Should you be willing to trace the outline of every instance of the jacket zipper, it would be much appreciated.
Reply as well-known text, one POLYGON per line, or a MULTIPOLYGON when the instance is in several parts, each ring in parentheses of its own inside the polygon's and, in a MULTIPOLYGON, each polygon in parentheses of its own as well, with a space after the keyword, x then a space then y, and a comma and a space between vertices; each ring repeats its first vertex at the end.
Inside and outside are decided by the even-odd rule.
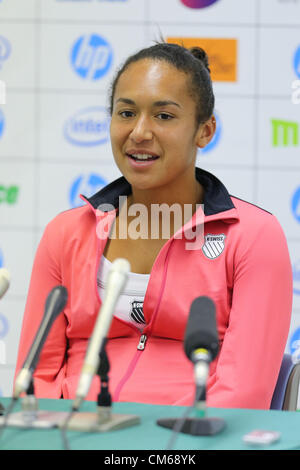
MULTIPOLYGON (((150 335, 150 330, 147 335, 143 333, 140 337, 139 342, 137 346, 137 350, 133 357, 133 358, 129 365, 125 374, 116 387, 115 392, 113 397, 113 401, 118 401, 122 389, 125 384, 133 373, 139 359, 142 353, 145 349, 147 340, 150 335)), ((163 275, 162 283, 158 301, 157 306, 152 319, 151 323, 153 323, 155 319, 158 312, 164 290, 165 286, 166 278, 166 274, 168 265, 170 249, 173 242, 171 242, 167 253, 166 258, 163 275)))
POLYGON ((145 349, 146 342, 147 340, 147 336, 144 334, 142 334, 140 338, 139 345, 138 343, 137 349, 141 351, 145 349))

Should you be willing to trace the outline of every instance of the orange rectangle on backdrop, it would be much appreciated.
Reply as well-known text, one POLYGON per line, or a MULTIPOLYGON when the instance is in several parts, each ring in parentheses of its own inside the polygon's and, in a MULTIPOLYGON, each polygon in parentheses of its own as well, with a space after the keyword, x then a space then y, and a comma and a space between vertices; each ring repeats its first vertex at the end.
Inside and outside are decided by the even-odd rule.
POLYGON ((187 48, 196 47, 200 47, 204 49, 208 55, 212 80, 218 82, 237 82, 237 39, 229 38, 204 38, 182 37, 167 37, 166 41, 169 43, 173 43, 181 45, 187 48))

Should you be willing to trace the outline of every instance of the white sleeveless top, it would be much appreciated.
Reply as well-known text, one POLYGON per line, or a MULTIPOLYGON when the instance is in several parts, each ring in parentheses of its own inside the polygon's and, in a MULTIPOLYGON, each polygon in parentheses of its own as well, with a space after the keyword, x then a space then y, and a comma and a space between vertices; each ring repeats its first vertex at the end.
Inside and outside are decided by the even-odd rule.
MULTIPOLYGON (((150 275, 151 274, 139 274, 130 272, 128 276, 128 280, 122 293, 121 294, 116 306, 114 316, 137 327, 141 332, 146 325, 143 311, 143 304, 146 291, 150 275)), ((107 277, 112 263, 103 256, 102 255, 99 266, 97 277, 97 283, 100 299, 103 301, 107 281, 107 277)))

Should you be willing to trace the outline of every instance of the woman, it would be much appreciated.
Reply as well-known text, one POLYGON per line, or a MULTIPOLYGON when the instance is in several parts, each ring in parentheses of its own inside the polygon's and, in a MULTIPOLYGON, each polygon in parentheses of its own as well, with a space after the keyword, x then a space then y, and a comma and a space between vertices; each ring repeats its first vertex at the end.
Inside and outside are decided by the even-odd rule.
MULTIPOLYGON (((292 298, 292 273, 286 241, 280 225, 272 214, 228 194, 223 184, 211 174, 195 167, 197 150, 208 144, 215 133, 214 98, 206 54, 202 49, 194 48, 190 51, 174 44, 158 44, 141 51, 129 58, 118 73, 112 86, 111 103, 111 141, 114 158, 123 176, 86 200, 86 205, 60 214, 47 226, 36 254, 23 324, 16 371, 20 368, 42 316, 45 298, 54 285, 63 284, 68 288, 69 298, 64 313, 56 320, 44 347, 35 375, 36 396, 51 398, 74 398, 85 351, 100 307, 110 263, 118 257, 126 257, 132 266, 129 280, 115 312, 106 349, 110 362, 110 389, 113 400, 161 404, 190 405, 194 398, 193 366, 184 353, 182 344, 191 302, 197 297, 204 295, 213 299, 216 305, 220 352, 211 365, 207 388, 207 406, 226 407, 269 408, 289 329, 292 298), (164 233, 165 213, 153 213, 153 207, 169 208, 169 234, 164 233), (184 215, 179 224, 174 212, 184 215), (189 209, 189 218, 185 214, 185 208, 189 209)), ((97 376, 92 383, 88 399, 95 400, 100 388, 97 376)))

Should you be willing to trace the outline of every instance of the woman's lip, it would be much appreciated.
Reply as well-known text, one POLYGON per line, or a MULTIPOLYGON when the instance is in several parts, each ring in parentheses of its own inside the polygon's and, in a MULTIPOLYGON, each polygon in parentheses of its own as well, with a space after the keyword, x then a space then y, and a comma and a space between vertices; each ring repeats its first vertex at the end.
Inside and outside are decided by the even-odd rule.
POLYGON ((151 160, 143 160, 137 161, 130 157, 130 155, 126 154, 126 155, 128 158, 129 164, 134 168, 145 168, 150 166, 154 164, 158 159, 158 158, 151 160))

